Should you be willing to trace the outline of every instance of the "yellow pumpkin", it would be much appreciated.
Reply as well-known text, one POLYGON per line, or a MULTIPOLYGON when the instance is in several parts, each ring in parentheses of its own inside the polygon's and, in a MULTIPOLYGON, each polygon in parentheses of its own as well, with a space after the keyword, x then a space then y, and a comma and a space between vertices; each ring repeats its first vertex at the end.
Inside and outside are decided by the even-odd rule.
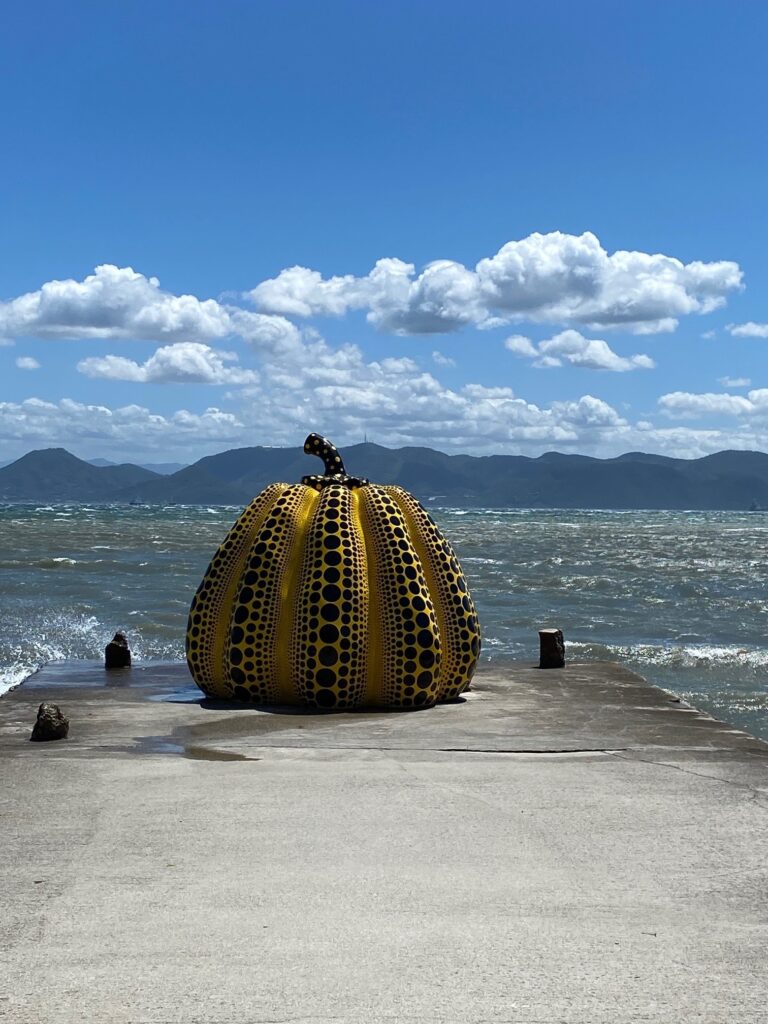
POLYGON ((408 491, 396 486, 378 486, 346 474, 338 449, 317 434, 309 434, 303 451, 323 458, 325 474, 303 477, 301 484, 271 483, 242 513, 216 553, 191 604, 187 635, 187 661, 195 682, 209 696, 261 704, 294 704, 338 710, 364 706, 418 708, 453 699, 468 688, 481 647, 476 612, 457 558, 428 513, 408 491))

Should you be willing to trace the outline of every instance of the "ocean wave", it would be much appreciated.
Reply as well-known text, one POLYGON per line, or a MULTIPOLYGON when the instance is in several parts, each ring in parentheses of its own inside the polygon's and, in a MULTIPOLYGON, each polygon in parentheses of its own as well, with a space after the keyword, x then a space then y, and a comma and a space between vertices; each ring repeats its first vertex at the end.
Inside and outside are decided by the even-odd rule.
MULTIPOLYGON (((103 656, 104 648, 121 624, 119 618, 107 624, 96 615, 72 610, 58 613, 42 610, 39 614, 20 615, 7 622, 0 640, 0 695, 17 686, 50 662, 69 660, 100 660, 103 656)), ((186 614, 155 612, 155 622, 145 609, 139 614, 145 621, 133 625, 127 632, 133 660, 137 662, 160 660, 167 661, 184 660, 184 626, 186 614)))
POLYGON ((17 661, 0 667, 0 696, 10 691, 22 683, 40 669, 45 662, 38 663, 34 660, 27 661, 17 661))
POLYGON ((707 667, 729 668, 742 666, 753 670, 768 669, 768 649, 746 647, 737 645, 695 644, 675 644, 659 645, 643 643, 622 645, 601 644, 573 641, 566 641, 566 648, 587 657, 613 655, 616 660, 625 660, 643 665, 686 668, 707 667))
POLYGON ((46 624, 30 622, 16 623, 16 640, 4 641, 0 647, 0 695, 18 685, 50 661, 63 660, 74 655, 72 651, 82 649, 83 641, 91 637, 100 624, 94 616, 65 616, 54 616, 46 624))
POLYGON ((26 570, 33 569, 57 570, 74 566, 78 564, 77 560, 69 557, 61 556, 35 559, 23 558, 0 560, 0 568, 5 569, 18 569, 22 568, 26 570))
MULTIPOLYGON (((48 572, 70 571, 76 569, 77 573, 92 574, 99 574, 111 571, 120 575, 147 574, 146 570, 150 568, 150 573, 168 575, 168 568, 160 562, 133 562, 124 560, 99 558, 86 560, 67 557, 50 557, 35 559, 0 559, 0 569, 28 573, 33 570, 48 572)), ((25 578, 25 585, 29 581, 25 578)))
POLYGON ((751 725, 756 718, 762 718, 768 710, 768 693, 738 694, 730 689, 725 691, 708 692, 696 690, 687 690, 681 691, 681 696, 696 707, 704 706, 713 711, 716 717, 722 717, 726 719, 736 713, 748 717, 747 726, 751 725))

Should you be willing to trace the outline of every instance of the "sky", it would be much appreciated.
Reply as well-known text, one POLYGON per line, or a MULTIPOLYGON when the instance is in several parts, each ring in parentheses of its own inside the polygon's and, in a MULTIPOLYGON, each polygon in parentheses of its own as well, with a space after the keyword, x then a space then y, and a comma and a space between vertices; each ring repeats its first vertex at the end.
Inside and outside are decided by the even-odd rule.
POLYGON ((251 445, 300 445, 311 430, 344 444, 425 445, 449 452, 539 455, 552 450, 606 457, 639 450, 693 459, 726 448, 768 450, 768 137, 764 125, 768 94, 764 52, 768 4, 747 0, 731 5, 705 0, 603 0, 346 2, 147 0, 53 3, 32 1, 6 8, 0 47, 0 463, 38 448, 63 446, 82 458, 186 463, 222 450, 251 445))

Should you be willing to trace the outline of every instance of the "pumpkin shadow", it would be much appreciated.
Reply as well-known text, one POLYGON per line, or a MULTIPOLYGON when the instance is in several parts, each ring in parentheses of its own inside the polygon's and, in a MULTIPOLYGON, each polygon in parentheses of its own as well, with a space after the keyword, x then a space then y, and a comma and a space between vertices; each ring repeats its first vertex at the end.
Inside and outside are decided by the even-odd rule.
POLYGON ((431 710, 440 704, 455 704, 466 703, 466 698, 460 696, 455 699, 426 707, 401 708, 368 706, 353 708, 318 708, 293 705, 255 704, 244 702, 228 701, 205 697, 196 702, 202 709, 214 711, 257 711, 272 715, 298 717, 324 717, 338 715, 376 715, 409 714, 431 710))

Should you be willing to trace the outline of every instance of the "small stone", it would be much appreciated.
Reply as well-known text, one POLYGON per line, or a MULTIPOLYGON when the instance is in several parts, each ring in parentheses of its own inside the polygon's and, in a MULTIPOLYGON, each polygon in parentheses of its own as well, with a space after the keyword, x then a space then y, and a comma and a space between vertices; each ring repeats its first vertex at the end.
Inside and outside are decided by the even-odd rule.
POLYGON ((42 702, 39 707, 35 724, 30 737, 30 741, 49 741, 67 738, 69 727, 69 721, 63 714, 58 705, 52 703, 42 702))
POLYGON ((105 668, 109 669, 131 667, 131 654, 125 634, 121 631, 117 631, 113 638, 107 645, 105 649, 105 668))
POLYGON ((561 668, 565 666, 565 654, 563 633, 560 629, 550 629, 539 630, 540 646, 540 661, 539 668, 543 669, 556 668, 561 668))

